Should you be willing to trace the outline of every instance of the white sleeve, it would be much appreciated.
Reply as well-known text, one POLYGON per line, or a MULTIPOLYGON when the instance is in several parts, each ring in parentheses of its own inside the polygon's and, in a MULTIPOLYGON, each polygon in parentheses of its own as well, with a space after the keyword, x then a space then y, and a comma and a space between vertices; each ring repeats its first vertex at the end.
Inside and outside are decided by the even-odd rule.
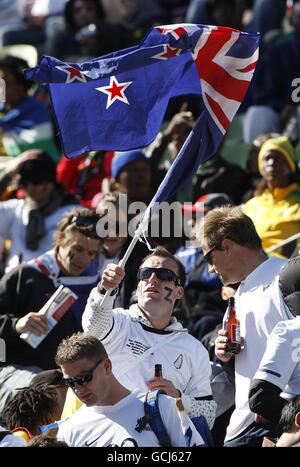
POLYGON ((187 412, 190 417, 203 416, 205 417, 208 424, 209 429, 212 429, 215 421, 217 405, 214 400, 197 400, 196 398, 189 396, 185 394, 182 394, 182 401, 185 408, 187 412))
POLYGON ((293 352, 295 352, 295 347, 292 346, 294 334, 290 335, 287 322, 283 321, 276 325, 268 339, 266 349, 258 369, 253 379, 260 379, 271 383, 277 386, 283 391, 289 381, 294 369, 298 362, 297 358, 293 358, 293 352))
POLYGON ((196 341, 195 344, 191 350, 192 351, 192 355, 190 359, 191 365, 191 376, 184 393, 196 397, 203 397, 212 395, 212 391, 210 382, 211 374, 211 364, 210 364, 208 352, 200 342, 196 341))
POLYGON ((0 216, 1 220, 0 227, 0 237, 2 237, 5 239, 9 239, 10 237, 11 229, 14 222, 16 218, 16 211, 18 206, 18 202, 19 200, 12 199, 7 201, 0 202, 0 216))
POLYGON ((204 445, 204 441, 185 412, 178 412, 176 405, 176 399, 165 395, 159 395, 158 402, 160 414, 164 425, 171 441, 172 447, 191 447, 204 445))
POLYGON ((98 292, 97 287, 92 290, 90 294, 83 314, 82 321, 83 330, 96 337, 101 340, 110 332, 113 326, 113 317, 112 313, 115 296, 109 296, 106 303, 104 307, 100 307, 100 303, 104 296, 98 292))
POLYGON ((215 419, 216 409, 216 404, 214 400, 212 400, 212 390, 210 381, 211 375, 211 365, 209 359, 208 352, 200 342, 195 341, 192 350, 192 358, 190 359, 191 365, 191 376, 182 396, 182 400, 186 411, 190 417, 203 415, 207 420, 210 429, 212 428, 215 419))
POLYGON ((120 308, 113 308, 113 303, 115 299, 115 296, 109 297, 104 307, 100 307, 100 303, 104 295, 100 294, 96 287, 91 291, 82 319, 83 330, 96 337, 102 341, 109 353, 114 353, 125 346, 125 341, 129 324, 131 320, 127 310, 120 308))

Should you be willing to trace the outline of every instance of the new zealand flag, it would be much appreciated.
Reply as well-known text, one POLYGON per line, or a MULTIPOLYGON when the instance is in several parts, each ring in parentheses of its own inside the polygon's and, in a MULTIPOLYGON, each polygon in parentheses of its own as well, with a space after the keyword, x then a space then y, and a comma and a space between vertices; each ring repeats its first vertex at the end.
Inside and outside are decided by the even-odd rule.
POLYGON ((178 95, 197 94, 203 98, 204 110, 168 174, 173 179, 165 194, 165 185, 161 187, 157 195, 156 201, 165 199, 195 172, 199 164, 215 153, 246 93, 257 63, 259 35, 255 33, 246 33, 224 27, 187 24, 154 27, 140 45, 79 64, 64 63, 50 56, 43 56, 36 67, 25 71, 26 78, 49 84, 52 103, 60 132, 60 136, 64 152, 70 158, 91 150, 126 150, 145 147, 154 140, 159 130, 170 98, 178 95))

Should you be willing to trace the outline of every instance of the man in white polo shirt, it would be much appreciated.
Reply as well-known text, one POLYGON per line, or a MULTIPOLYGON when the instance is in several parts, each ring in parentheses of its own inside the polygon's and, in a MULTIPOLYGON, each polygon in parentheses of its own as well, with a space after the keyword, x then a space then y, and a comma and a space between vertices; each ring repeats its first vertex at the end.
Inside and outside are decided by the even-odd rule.
POLYGON ((295 318, 291 320, 278 322, 268 339, 265 352, 251 385, 249 396, 249 403, 251 410, 257 414, 256 419, 266 423, 271 423, 276 427, 281 415, 282 408, 286 403, 289 400, 300 394, 300 283, 300 257, 296 257, 289 261, 280 272, 279 277, 279 286, 285 302, 291 312, 295 318))
POLYGON ((263 436, 269 434, 267 427, 257 425, 248 403, 248 394, 251 381, 258 367, 266 346, 267 338, 278 321, 290 319, 292 316, 283 301, 278 285, 278 274, 285 261, 274 257, 268 258, 262 248, 260 239, 250 218, 244 214, 239 207, 220 207, 209 212, 199 226, 197 234, 203 249, 204 254, 210 266, 208 271, 217 273, 225 285, 241 283, 235 295, 237 317, 240 321, 241 331, 245 344, 240 354, 234 357, 227 354, 227 334, 226 330, 220 330, 216 342, 215 351, 218 358, 224 364, 224 368, 234 370, 236 390, 235 409, 231 417, 225 440, 225 446, 251 446, 260 445, 263 436))

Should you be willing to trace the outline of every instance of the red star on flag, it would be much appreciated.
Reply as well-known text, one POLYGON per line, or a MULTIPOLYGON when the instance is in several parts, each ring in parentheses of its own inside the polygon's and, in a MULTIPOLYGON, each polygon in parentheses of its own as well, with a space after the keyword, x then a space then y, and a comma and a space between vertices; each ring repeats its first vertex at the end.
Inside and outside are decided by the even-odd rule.
POLYGON ((153 56, 151 57, 153 58, 165 60, 172 58, 179 55, 182 49, 174 48, 166 44, 163 45, 164 49, 163 52, 160 53, 153 56))
POLYGON ((75 81, 76 80, 80 81, 81 82, 86 82, 86 78, 82 72, 78 69, 70 66, 58 66, 60 67, 56 67, 67 74, 67 76, 66 83, 70 83, 75 81))
POLYGON ((130 82, 119 83, 116 77, 115 76, 111 76, 109 86, 105 86, 96 88, 96 90, 97 90, 104 93, 108 95, 107 104, 106 109, 107 109, 117 100, 118 100, 129 105, 129 103, 126 96, 124 92, 131 83, 132 85, 132 81, 130 82))

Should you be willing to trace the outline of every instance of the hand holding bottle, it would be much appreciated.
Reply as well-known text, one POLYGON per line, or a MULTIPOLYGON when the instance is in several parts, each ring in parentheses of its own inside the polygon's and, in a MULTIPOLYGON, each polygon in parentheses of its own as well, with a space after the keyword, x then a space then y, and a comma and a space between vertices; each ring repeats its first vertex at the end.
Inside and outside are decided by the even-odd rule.
POLYGON ((241 350, 243 344, 242 339, 240 335, 240 323, 236 315, 234 296, 229 299, 229 304, 226 313, 226 317, 224 321, 223 329, 219 331, 218 336, 215 343, 215 353, 218 358, 225 363, 229 361, 231 357, 238 354, 241 350))
POLYGON ((151 390, 160 390, 158 389, 164 390, 166 394, 172 397, 176 398, 181 396, 181 395, 180 391, 176 389, 172 381, 163 378, 162 371, 162 365, 160 364, 155 364, 154 378, 149 381, 148 382, 148 389, 151 390))
POLYGON ((218 336, 215 342, 215 355, 217 356, 219 360, 225 363, 229 361, 233 357, 227 353, 228 340, 228 334, 227 330, 223 329, 222 329, 218 331, 218 336))

